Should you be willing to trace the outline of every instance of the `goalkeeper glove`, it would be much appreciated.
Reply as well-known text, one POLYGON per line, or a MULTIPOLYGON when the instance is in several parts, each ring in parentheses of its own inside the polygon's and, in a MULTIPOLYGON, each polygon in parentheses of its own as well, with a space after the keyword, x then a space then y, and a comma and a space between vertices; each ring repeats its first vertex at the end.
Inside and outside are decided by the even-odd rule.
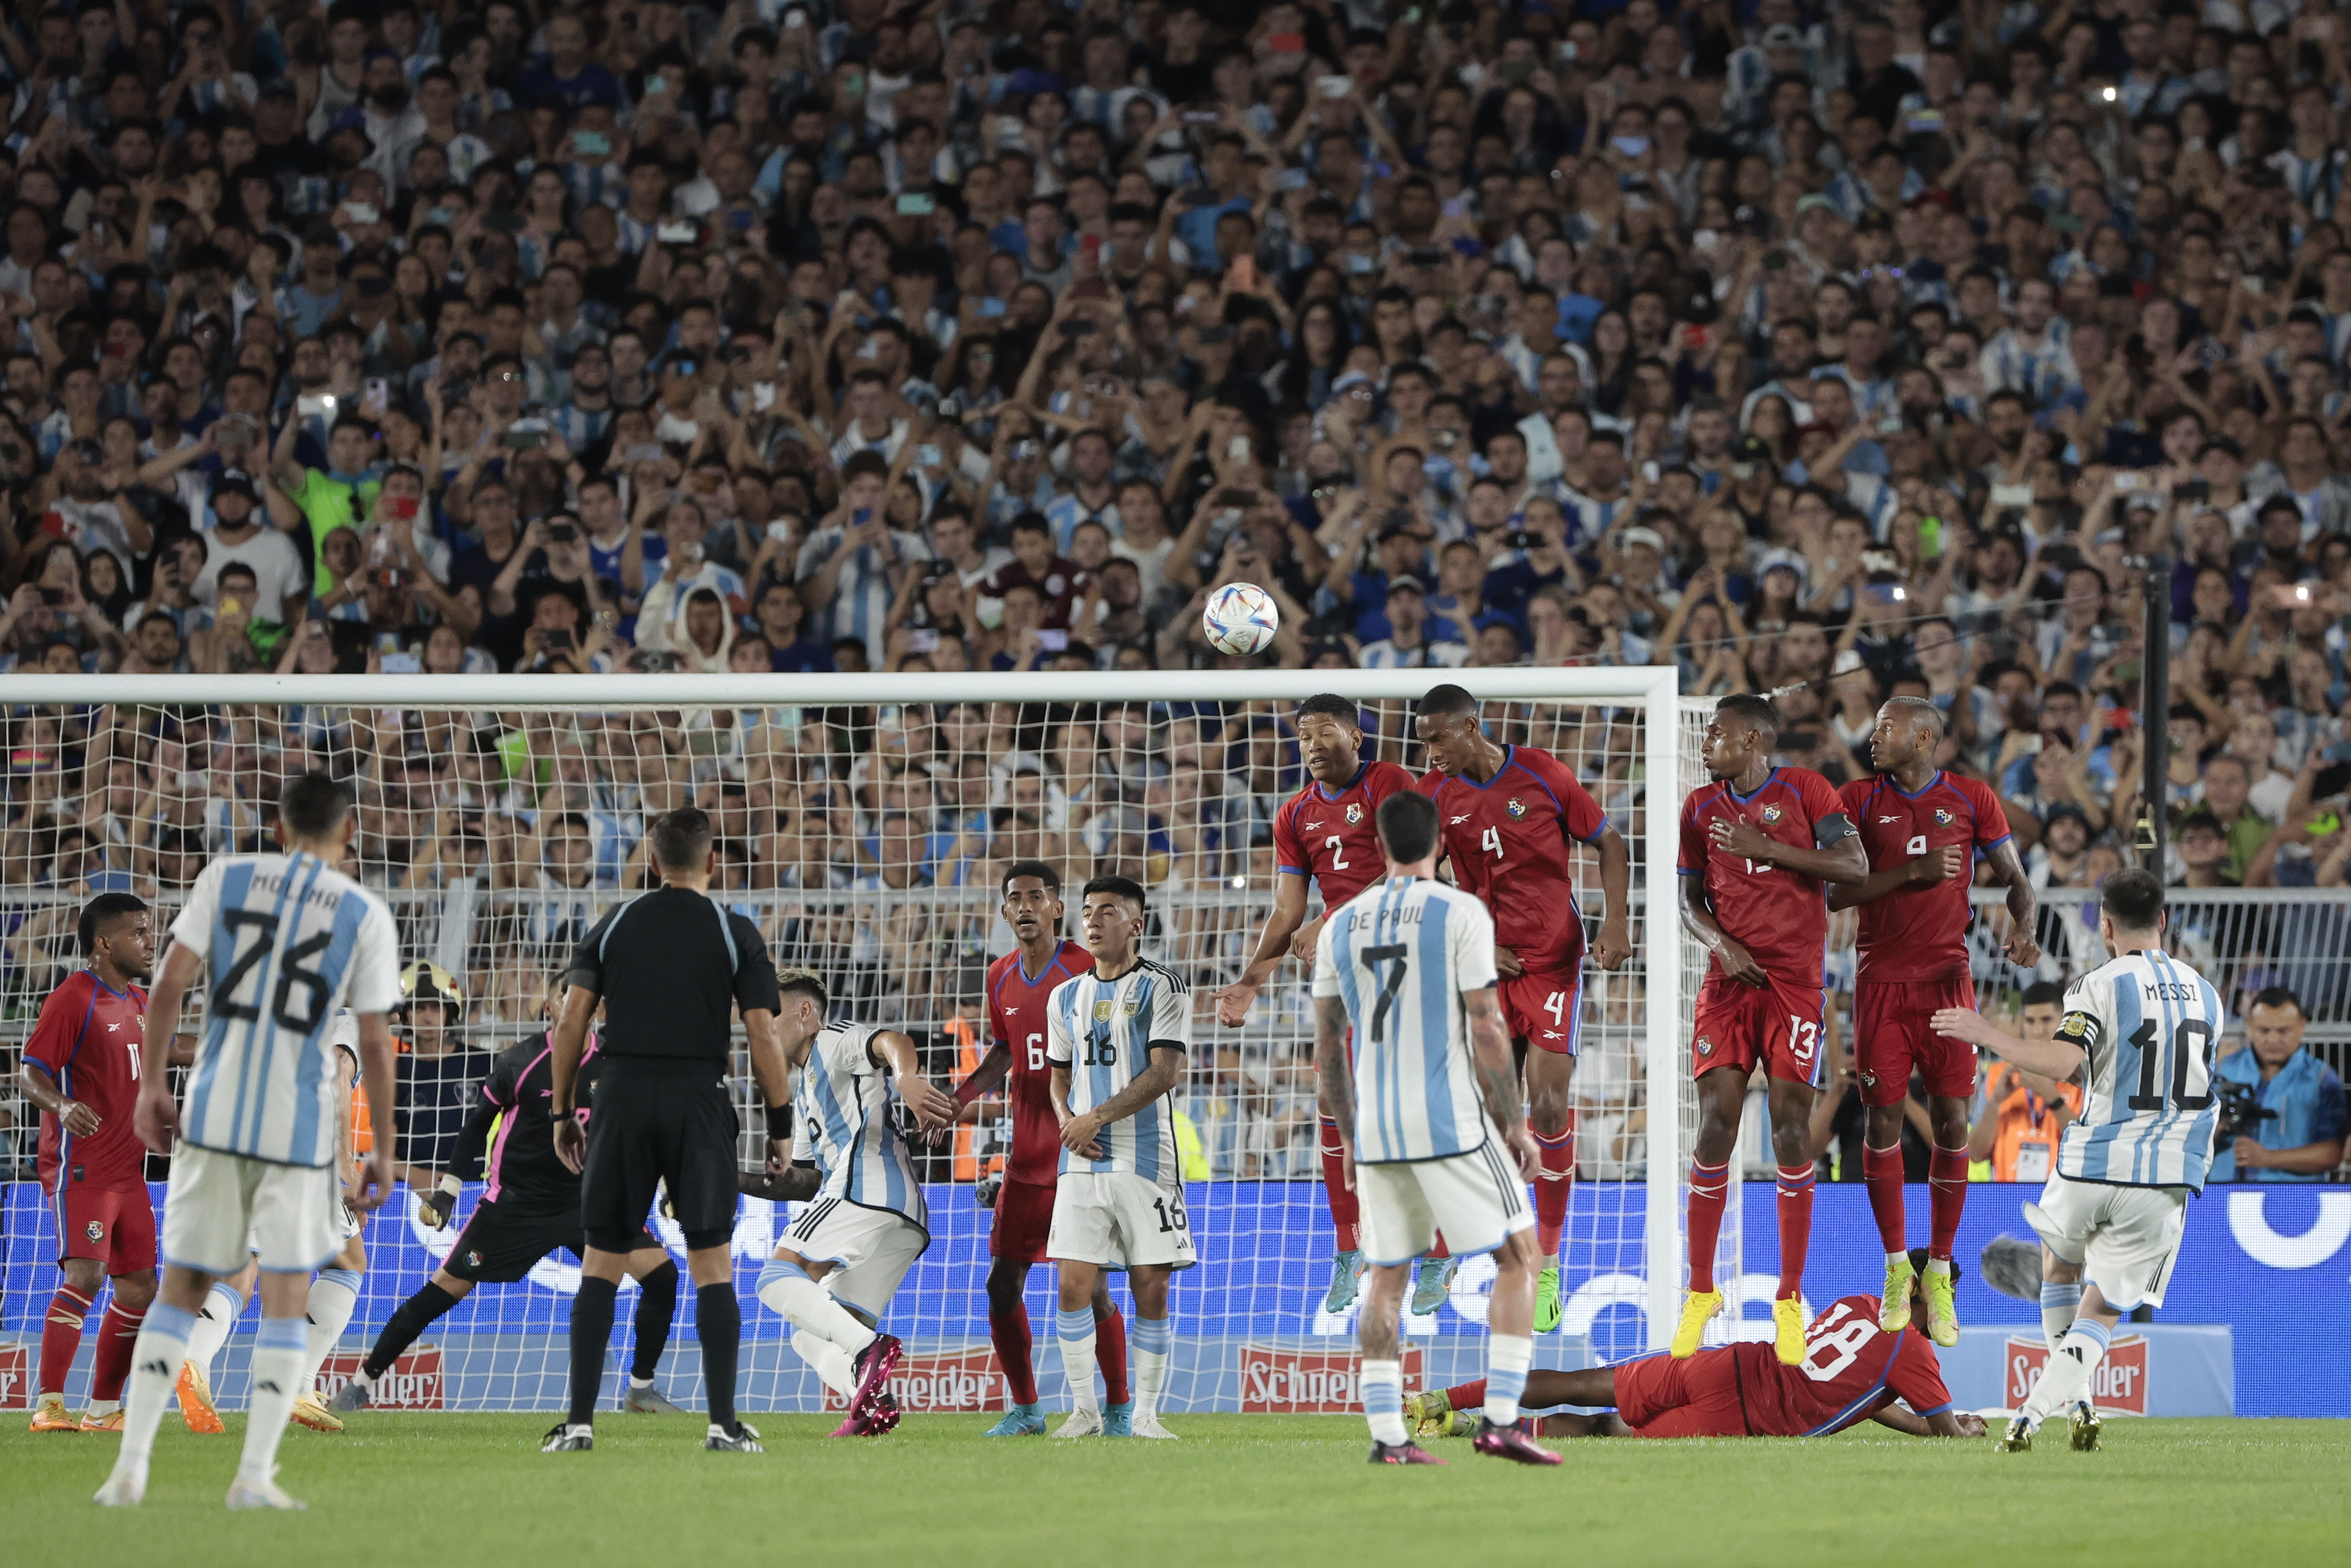
POLYGON ((434 1230, 444 1229, 447 1225, 462 1190, 462 1184, 454 1175, 443 1174, 435 1190, 420 1196, 419 1204, 421 1212, 434 1230))

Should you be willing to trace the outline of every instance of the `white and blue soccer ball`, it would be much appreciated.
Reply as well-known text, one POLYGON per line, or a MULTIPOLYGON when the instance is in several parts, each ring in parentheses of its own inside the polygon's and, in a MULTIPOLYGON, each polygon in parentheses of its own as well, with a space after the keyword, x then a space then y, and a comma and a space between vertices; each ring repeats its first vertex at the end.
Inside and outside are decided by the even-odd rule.
POLYGON ((1211 592, 1203 613, 1204 633, 1209 644, 1221 653, 1238 655, 1254 654, 1273 640, 1279 626, 1279 610, 1270 596, 1259 587, 1246 583, 1230 583, 1211 592))

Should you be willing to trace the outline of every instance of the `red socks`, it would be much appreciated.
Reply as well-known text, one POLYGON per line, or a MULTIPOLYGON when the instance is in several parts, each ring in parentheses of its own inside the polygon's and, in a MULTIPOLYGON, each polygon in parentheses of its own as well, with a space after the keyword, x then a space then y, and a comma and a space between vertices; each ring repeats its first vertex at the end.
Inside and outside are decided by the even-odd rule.
POLYGON ((1719 1234, 1727 1200, 1729 1161, 1712 1167, 1694 1161, 1690 1170, 1687 1206, 1689 1289, 1697 1293, 1714 1290, 1714 1267, 1719 1234))
POLYGON ((1114 1307, 1109 1315, 1096 1320, 1096 1357, 1104 1383, 1104 1399, 1107 1406, 1123 1405, 1130 1400, 1126 1325, 1123 1314, 1114 1307))
POLYGON ((1031 1353, 1032 1345, 1031 1325, 1024 1302, 1014 1305, 1009 1311, 991 1311, 988 1318, 990 1336, 999 1366, 1008 1385, 1012 1403, 1019 1405, 1032 1405, 1038 1402, 1031 1353))
POLYGON ((110 1303, 102 1323, 95 1358, 91 1398, 99 1401, 120 1401, 130 1369, 135 1343, 148 1309, 127 1310, 117 1297, 110 1303))
POLYGON ((1347 1187, 1342 1162, 1343 1147, 1336 1121, 1323 1116, 1319 1122, 1321 1162, 1327 1199, 1336 1236, 1336 1250, 1343 1252, 1358 1249, 1359 1207, 1357 1195, 1347 1187))
POLYGON ((1539 1249, 1548 1262, 1557 1262, 1572 1194, 1575 1165, 1575 1113, 1571 1110, 1567 1127, 1555 1134, 1532 1134, 1541 1160, 1534 1192, 1539 1249))
POLYGON ((1907 1249, 1903 1155, 1899 1142, 1891 1148, 1881 1150, 1864 1142, 1862 1166, 1870 1206, 1880 1233, 1884 1249, 1888 1256, 1907 1249))
POLYGON ((1449 1407, 1454 1410, 1482 1410, 1487 1396, 1487 1382, 1482 1378, 1448 1388, 1445 1392, 1449 1407))
POLYGON ((1948 1150, 1936 1146, 1930 1155, 1929 1172, 1931 1228, 1929 1249, 1930 1259, 1950 1260, 1965 1204, 1969 1176, 1969 1162, 1966 1149, 1948 1150))
POLYGON ((1781 1270, 1776 1296, 1782 1300, 1799 1298, 1806 1256, 1813 1207, 1815 1167, 1809 1164, 1799 1167, 1777 1166, 1781 1270))
POLYGON ((38 1392, 63 1395, 68 1372, 79 1346, 85 1318, 92 1301, 68 1285, 61 1284, 55 1292, 44 1321, 38 1372, 38 1392))

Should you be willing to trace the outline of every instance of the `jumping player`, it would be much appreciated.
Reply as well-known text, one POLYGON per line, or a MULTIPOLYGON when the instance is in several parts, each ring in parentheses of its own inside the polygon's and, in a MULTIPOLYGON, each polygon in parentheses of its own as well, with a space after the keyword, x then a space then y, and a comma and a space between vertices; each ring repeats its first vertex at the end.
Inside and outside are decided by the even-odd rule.
MULTIPOLYGON (((1566 1405, 1614 1407, 1615 1416, 1559 1415, 1540 1418, 1537 1435, 1552 1437, 1812 1437, 1831 1435, 1866 1419, 1913 1436, 1980 1437, 1987 1430, 1980 1416, 1954 1412, 1933 1349, 1917 1332, 1883 1330, 1881 1302, 1858 1294, 1834 1301, 1805 1329, 1803 1355, 1793 1368, 1782 1366, 1766 1345, 1751 1341, 1707 1350, 1686 1361, 1652 1354, 1614 1367, 1531 1373, 1520 1403, 1531 1409, 1566 1405)), ((1475 1412, 1487 1393, 1482 1381, 1415 1396, 1408 1409, 1422 1437, 1460 1436, 1479 1429, 1475 1412)), ((1914 1294, 1926 1260, 1921 1252, 1910 1278, 1914 1294)))
POLYGON ((24 1049, 19 1086, 41 1113, 37 1166, 57 1229, 61 1282, 51 1300, 42 1333, 33 1432, 121 1429, 120 1398, 135 1341, 156 1291, 156 1225, 143 1166, 145 1151, 131 1122, 139 1084, 146 994, 139 986, 150 977, 154 942, 148 904, 130 894, 108 893, 94 897, 79 914, 78 936, 87 962, 49 994, 24 1049), (101 1283, 110 1277, 114 1291, 99 1332, 89 1406, 78 1420, 65 1406, 66 1380, 101 1283))
POLYGON ((1531 1121, 1541 1161, 1536 1187, 1537 1250, 1545 1261, 1538 1279, 1534 1331, 1552 1333, 1562 1321, 1558 1261, 1575 1166, 1572 1079, 1581 1031, 1584 929, 1573 895, 1572 841, 1590 844, 1597 853, 1605 909, 1591 956, 1604 970, 1614 970, 1628 959, 1629 850, 1566 765, 1536 747, 1497 745, 1481 732, 1478 700, 1458 685, 1431 688, 1416 706, 1416 730, 1433 765, 1418 787, 1438 805, 1444 844, 1457 883, 1479 897, 1493 916, 1501 1012, 1516 1051, 1522 1054, 1531 1121))
MULTIPOLYGON (((975 1103, 1008 1081, 1012 1125, 1011 1152, 994 1197, 987 1293, 991 1339, 1011 1395, 1011 1406, 987 1436, 1032 1436, 1047 1431, 1036 1392, 1030 1322, 1024 1301, 1030 1265, 1045 1261, 1061 1144, 1050 1098, 1050 1070, 1046 1056, 1048 998, 1059 984, 1092 970, 1092 957, 1082 946, 1060 936, 1065 910, 1059 873, 1043 861, 1021 860, 1008 867, 1000 912, 1020 946, 991 965, 986 978, 991 1050, 954 1093, 960 1113, 976 1115, 975 1103)), ((1092 1301, 1098 1356, 1106 1386, 1105 1435, 1131 1436, 1125 1323, 1101 1276, 1092 1301)))
POLYGON ((1967 946, 1971 850, 1980 852, 2006 892, 2011 929, 2003 948, 2010 961, 2029 969, 2040 957, 2033 937, 2035 894, 2018 857, 1997 795, 1980 781, 1943 772, 1934 762, 1944 728, 1940 711, 1921 697, 1892 697, 1880 708, 1871 741, 1876 777, 1849 782, 1839 791, 1872 868, 1864 883, 1830 887, 1830 911, 1859 906, 1858 969, 1854 1005, 1856 1064, 1867 1124, 1863 1154, 1864 1176, 1886 1252, 1885 1329, 1895 1332, 1907 1323, 1911 1296, 1900 1137, 1907 1089, 1914 1068, 1925 1078, 1934 1145, 1929 1165, 1930 1228, 1925 1293, 1928 1334, 1938 1345, 1953 1346, 1959 1337, 1950 1267, 1969 1179, 1969 1116, 1978 1075, 1975 1052, 1966 1042, 1934 1033, 1928 1021, 1939 1009, 1976 1007, 1967 946))
MULTIPOLYGON (((352 1413, 371 1404, 378 1381, 421 1334, 481 1283, 507 1283, 523 1279, 540 1260, 561 1249, 581 1258, 586 1244, 580 1199, 580 1178, 555 1155, 551 1130, 551 1039, 544 1030, 503 1051, 478 1092, 448 1170, 422 1199, 423 1213, 436 1230, 445 1228, 465 1181, 486 1175, 486 1189, 443 1262, 425 1284, 396 1308, 357 1372, 334 1397, 333 1410, 352 1413)), ((677 1266, 647 1229, 627 1255, 626 1272, 640 1283, 630 1384, 621 1408, 636 1413, 683 1414, 653 1383, 674 1319, 679 1281, 677 1266)), ((602 1067, 599 1035, 590 1031, 580 1069, 581 1118, 602 1067)), ((557 982, 551 1016, 561 1016, 569 986, 557 982)))
POLYGON ((1706 1323, 1722 1308, 1711 1272, 1748 1080, 1759 1063, 1769 1075, 1769 1110, 1777 1166, 1781 1270, 1773 1311, 1776 1353, 1782 1364, 1794 1366, 1806 1354, 1800 1291, 1809 1238, 1814 1166, 1808 1152, 1808 1124, 1823 1073, 1823 966, 1827 918, 1823 882, 1860 883, 1868 868, 1844 803, 1821 774, 1770 763, 1779 719, 1768 699, 1743 694, 1722 698, 1706 733, 1701 755, 1713 781, 1690 793, 1681 812, 1679 863, 1682 926, 1710 953, 1694 1013, 1694 1069, 1700 1109, 1688 1196, 1689 1285, 1669 1354, 1685 1360, 1698 1350, 1706 1323))
MULTIPOLYGON (((1378 807, 1389 795, 1416 789, 1412 774, 1393 762, 1363 759, 1359 708, 1352 699, 1322 693, 1300 704, 1294 723, 1301 756, 1311 780, 1278 811, 1273 826, 1276 873, 1275 904, 1240 977, 1217 993, 1217 1021, 1229 1029, 1243 1025, 1255 997, 1286 954, 1311 966, 1324 918, 1381 878, 1383 861, 1374 826, 1378 807), (1311 881, 1321 895, 1325 915, 1307 919, 1307 883, 1311 881)), ((1343 1181, 1338 1125, 1327 1116, 1319 1118, 1319 1151, 1337 1248, 1323 1310, 1338 1314, 1353 1303, 1365 1266, 1359 1244, 1359 1204, 1343 1181)))

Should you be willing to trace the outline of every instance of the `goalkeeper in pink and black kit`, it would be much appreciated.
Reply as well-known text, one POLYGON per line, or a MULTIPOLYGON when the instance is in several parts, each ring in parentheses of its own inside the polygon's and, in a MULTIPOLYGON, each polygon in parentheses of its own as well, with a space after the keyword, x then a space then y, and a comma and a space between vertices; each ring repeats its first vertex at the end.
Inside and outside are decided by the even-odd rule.
MULTIPOLYGON (((579 1175, 567 1168, 554 1152, 550 1112, 552 1085, 550 1036, 543 1030, 500 1053, 461 1131, 455 1155, 437 1190, 422 1197, 423 1212, 437 1230, 446 1225, 465 1181, 486 1175, 485 1194, 432 1278, 393 1312, 357 1374, 332 1400, 336 1411, 356 1411, 372 1401, 377 1383, 421 1334, 479 1284, 519 1281, 540 1260, 559 1249, 582 1257, 585 1246, 579 1175)), ((678 1292, 678 1268, 648 1228, 637 1235, 624 1267, 640 1286, 631 1381, 621 1408, 637 1413, 684 1414, 652 1382, 670 1334, 678 1292)), ((579 1097, 584 1108, 602 1064, 599 1038, 591 1032, 582 1057, 579 1097)))
MULTIPOLYGON (((1010 1395, 1010 1408, 987 1436, 1033 1436, 1046 1431, 1035 1385, 1031 1327, 1023 1295, 1030 1265, 1046 1261, 1061 1146, 1060 1125, 1050 1101, 1051 1065, 1046 1057, 1047 1002, 1054 988, 1092 969, 1092 956, 1082 946, 1060 936, 1065 912, 1059 873, 1043 861, 1021 860, 1006 868, 999 912, 1020 945, 990 966, 985 980, 990 1050, 954 1093, 963 1117, 977 1116, 976 1102, 1006 1084, 1012 1135, 1002 1180, 994 1189, 987 1296, 991 1339, 1010 1395)), ((1105 1381, 1105 1435, 1118 1435, 1132 1413, 1124 1320, 1109 1297, 1105 1271, 1097 1277, 1092 1301, 1098 1363, 1105 1381)))

